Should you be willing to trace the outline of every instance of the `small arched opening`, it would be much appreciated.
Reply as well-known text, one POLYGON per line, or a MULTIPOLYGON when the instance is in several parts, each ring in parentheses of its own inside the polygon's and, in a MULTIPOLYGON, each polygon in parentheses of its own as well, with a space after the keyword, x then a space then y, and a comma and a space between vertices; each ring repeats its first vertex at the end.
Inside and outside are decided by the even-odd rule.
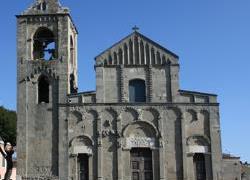
POLYGON ((33 38, 33 58, 35 59, 52 60, 56 58, 56 43, 54 35, 52 31, 47 28, 43 27, 38 29, 33 38))
POLYGON ((47 76, 43 76, 43 75, 39 78, 38 85, 38 103, 49 103, 49 80, 47 76))

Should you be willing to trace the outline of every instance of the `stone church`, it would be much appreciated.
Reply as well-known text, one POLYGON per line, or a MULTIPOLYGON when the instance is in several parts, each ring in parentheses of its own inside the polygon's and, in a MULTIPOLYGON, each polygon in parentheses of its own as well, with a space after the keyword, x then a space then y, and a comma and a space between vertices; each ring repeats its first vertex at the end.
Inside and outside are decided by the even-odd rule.
POLYGON ((206 93, 182 90, 179 86, 179 56, 140 33, 136 30, 104 51, 95 58, 96 90, 89 92, 78 92, 77 41, 78 30, 73 22, 68 9, 61 6, 58 0, 36 0, 31 7, 17 16, 17 100, 18 122, 17 155, 18 161, 17 174, 19 179, 102 180, 222 180, 222 160, 219 109, 216 95, 206 93))

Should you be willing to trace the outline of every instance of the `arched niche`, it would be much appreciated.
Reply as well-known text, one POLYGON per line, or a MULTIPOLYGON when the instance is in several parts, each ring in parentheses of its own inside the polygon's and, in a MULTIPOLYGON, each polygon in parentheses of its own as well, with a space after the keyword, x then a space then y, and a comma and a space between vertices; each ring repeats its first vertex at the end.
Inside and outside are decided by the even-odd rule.
POLYGON ((83 154, 87 154, 92 155, 93 153, 93 148, 94 144, 93 140, 88 136, 86 135, 83 135, 76 137, 71 140, 69 144, 70 148, 70 151, 71 155, 83 154))
POLYGON ((137 148, 150 148, 152 149, 156 147, 157 145, 158 132, 155 126, 152 124, 148 122, 142 121, 137 121, 130 124, 125 127, 122 133, 124 138, 125 138, 125 147, 126 149, 137 148))
POLYGON ((191 123, 198 120, 197 114, 195 110, 191 109, 188 109, 186 114, 187 114, 189 124, 190 123, 191 123))
POLYGON ((189 153, 209 153, 210 151, 210 141, 208 137, 201 135, 195 135, 191 136, 187 138, 187 142, 189 153))

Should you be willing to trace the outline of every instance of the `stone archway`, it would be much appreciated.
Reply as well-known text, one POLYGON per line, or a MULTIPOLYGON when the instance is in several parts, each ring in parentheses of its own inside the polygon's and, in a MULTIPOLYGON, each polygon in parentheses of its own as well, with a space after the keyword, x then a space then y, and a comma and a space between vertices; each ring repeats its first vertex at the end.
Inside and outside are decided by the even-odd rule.
POLYGON ((69 174, 72 179, 87 180, 92 179, 92 177, 90 175, 90 170, 93 164, 93 144, 94 146, 92 139, 86 135, 81 135, 83 136, 79 136, 72 139, 69 144, 70 148, 69 149, 69 161, 71 169, 70 170, 70 174, 69 174))
POLYGON ((124 152, 124 161, 126 161, 125 168, 131 170, 127 173, 130 173, 131 179, 136 179, 138 176, 139 179, 144 179, 147 177, 151 179, 159 179, 159 161, 158 140, 159 134, 157 129, 152 123, 144 121, 136 121, 131 123, 124 129, 122 134, 124 138, 123 148, 124 152))

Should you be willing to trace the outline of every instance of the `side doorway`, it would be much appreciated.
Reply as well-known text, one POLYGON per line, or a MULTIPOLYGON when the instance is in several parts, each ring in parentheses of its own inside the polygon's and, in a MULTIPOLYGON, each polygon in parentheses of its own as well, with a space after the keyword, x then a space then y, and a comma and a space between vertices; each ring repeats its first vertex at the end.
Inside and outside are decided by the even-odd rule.
POLYGON ((78 157, 78 180, 89 180, 89 156, 86 154, 79 154, 78 157))

